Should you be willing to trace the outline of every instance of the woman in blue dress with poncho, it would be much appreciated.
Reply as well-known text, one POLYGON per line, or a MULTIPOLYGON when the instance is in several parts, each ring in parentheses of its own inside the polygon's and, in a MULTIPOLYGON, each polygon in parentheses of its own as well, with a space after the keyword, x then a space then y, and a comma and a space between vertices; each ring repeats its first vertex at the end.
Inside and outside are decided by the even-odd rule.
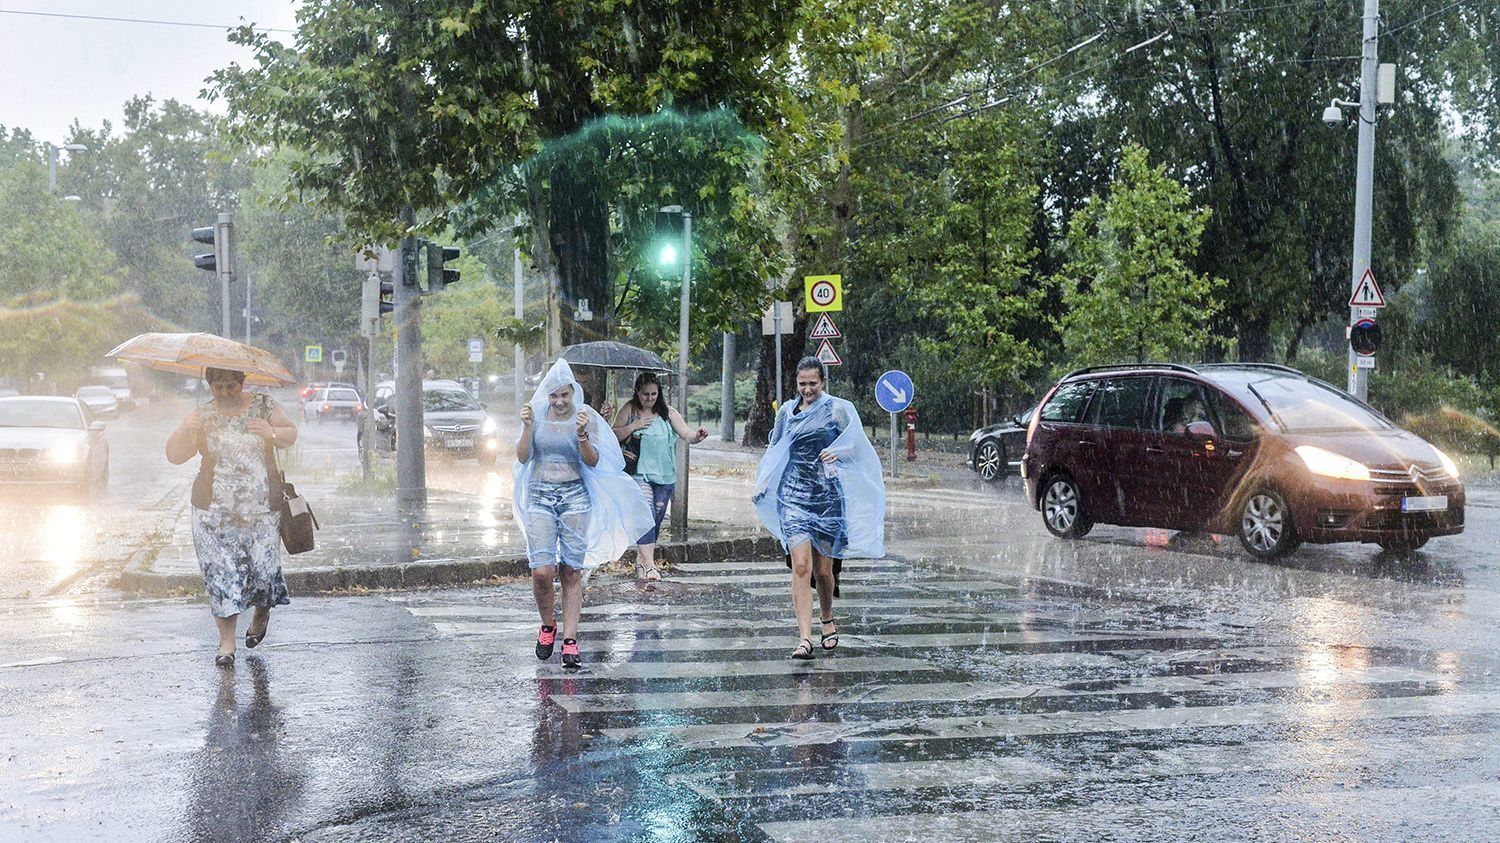
POLYGON ((810 356, 799 362, 796 374, 799 400, 782 405, 778 412, 768 448, 761 460, 753 499, 763 525, 779 539, 788 555, 793 602, 799 629, 799 641, 791 656, 798 659, 812 659, 812 592, 816 589, 821 612, 821 649, 832 651, 839 644, 833 611, 842 559, 883 557, 885 497, 881 464, 851 402, 826 394, 826 369, 822 362, 810 356))

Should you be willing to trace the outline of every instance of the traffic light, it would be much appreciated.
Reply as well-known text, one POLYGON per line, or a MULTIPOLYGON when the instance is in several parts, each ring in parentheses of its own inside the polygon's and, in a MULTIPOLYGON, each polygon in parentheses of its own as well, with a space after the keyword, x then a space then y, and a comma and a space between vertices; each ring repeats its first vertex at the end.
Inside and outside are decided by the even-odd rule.
POLYGON ((443 246, 430 242, 426 242, 428 283, 428 293, 441 292, 447 285, 457 283, 460 279, 460 270, 444 268, 447 262, 455 261, 462 255, 459 247, 443 246))
POLYGON ((655 234, 653 241, 653 259, 655 265, 663 277, 673 278, 681 276, 684 245, 684 217, 680 211, 669 211, 663 210, 656 213, 655 234))
POLYGON ((194 256, 194 263, 197 268, 212 272, 232 273, 230 258, 231 252, 230 247, 231 223, 227 214, 221 214, 217 223, 211 226, 193 228, 191 238, 194 242, 211 245, 213 249, 212 253, 198 254, 194 256))

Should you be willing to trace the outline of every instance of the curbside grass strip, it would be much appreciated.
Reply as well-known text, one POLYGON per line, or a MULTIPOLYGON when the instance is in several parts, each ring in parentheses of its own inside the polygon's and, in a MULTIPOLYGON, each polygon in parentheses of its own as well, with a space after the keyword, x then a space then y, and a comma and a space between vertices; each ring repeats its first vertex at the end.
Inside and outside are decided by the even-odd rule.
MULTIPOLYGON (((283 572, 292 595, 334 594, 355 591, 416 589, 454 586, 487 581, 493 578, 526 577, 530 572, 527 557, 520 556, 490 559, 445 560, 389 566, 303 568, 283 572)), ((728 559, 781 559, 782 552, 778 542, 770 536, 754 536, 668 544, 658 547, 662 559, 672 565, 687 561, 720 561, 728 559)), ((199 576, 190 574, 159 574, 144 569, 138 551, 118 578, 118 587, 123 591, 154 595, 202 594, 202 581, 199 576)))

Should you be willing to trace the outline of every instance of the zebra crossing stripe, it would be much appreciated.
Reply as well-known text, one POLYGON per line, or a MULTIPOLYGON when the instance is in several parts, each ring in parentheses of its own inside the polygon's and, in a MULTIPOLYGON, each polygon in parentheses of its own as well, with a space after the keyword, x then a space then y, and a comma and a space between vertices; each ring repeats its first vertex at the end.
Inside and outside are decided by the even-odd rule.
MULTIPOLYGON (((862 635, 840 634, 844 646, 882 648, 991 647, 1064 643, 1114 643, 1139 640, 1218 638, 1213 634, 1200 630, 1084 631, 1021 630, 977 632, 862 635)), ((795 633, 788 631, 778 635, 730 638, 697 636, 672 638, 623 640, 613 636, 602 639, 580 639, 580 646, 586 651, 617 653, 703 652, 747 650, 791 649, 796 643, 795 633)), ((537 632, 535 624, 501 626, 496 624, 455 622, 433 624, 442 633, 502 638, 523 643, 537 632)), ((600 631, 615 631, 607 624, 600 631)))
MULTIPOLYGON (((861 585, 848 579, 842 579, 840 583, 840 594, 855 597, 890 593, 901 590, 914 590, 931 593, 987 592, 991 593, 1016 594, 1020 592, 1020 586, 1015 584, 982 580, 961 581, 929 580, 898 582, 886 584, 876 583, 861 585)), ((753 596, 764 597, 788 595, 789 587, 785 581, 775 586, 743 588, 745 592, 753 596)), ((843 596, 835 606, 843 605, 843 596)))
POLYGON ((980 786, 1020 786, 1056 781, 1110 781, 1151 777, 1218 775, 1228 773, 1352 769, 1387 766, 1418 759, 1424 762, 1453 761, 1487 758, 1500 733, 1488 732, 1440 735, 1361 738, 1357 743, 1347 739, 1259 740, 1233 746, 1191 745, 1143 752, 1130 763, 1107 769, 1070 770, 1018 756, 983 756, 963 759, 839 764, 836 776, 820 776, 817 768, 771 768, 715 773, 692 773, 669 777, 670 782, 683 784, 703 796, 720 800, 847 792, 854 781, 860 791, 896 791, 949 786, 958 781, 980 786))
POLYGON ((773 840, 828 843, 914 840, 941 840, 954 842, 1032 839, 1120 840, 1122 830, 1138 830, 1145 837, 1222 840, 1347 839, 1357 830, 1357 839, 1413 839, 1435 834, 1452 823, 1455 810, 1461 810, 1466 824, 1474 829, 1500 825, 1500 784, 1488 781, 1439 787, 1337 789, 1319 792, 1302 788, 1266 796, 1100 802, 1069 808, 1010 809, 886 816, 844 816, 819 820, 767 822, 758 827, 773 840), (1237 817, 1240 824, 1232 829, 1224 827, 1225 817, 1237 817))
MULTIPOLYGON (((787 659, 743 661, 649 662, 616 662, 590 665, 588 670, 567 674, 570 679, 585 680, 627 679, 640 680, 668 680, 778 675, 791 677, 797 675, 835 673, 866 673, 884 671, 916 672, 921 671, 938 671, 943 669, 923 660, 886 656, 855 657, 816 660, 808 662, 793 662, 787 659)), ((788 639, 781 639, 784 646, 788 639)))
MULTIPOLYGON (((674 563, 671 567, 672 572, 681 572, 689 575, 699 573, 756 572, 758 571, 787 573, 787 567, 783 561, 757 562, 752 560, 742 562, 702 563, 674 563)), ((846 572, 853 570, 863 570, 878 571, 886 569, 904 571, 910 570, 909 566, 889 560, 850 559, 842 561, 842 569, 846 572)))
MULTIPOLYGON (((582 614, 586 616, 662 616, 667 615, 737 617, 758 613, 790 613, 790 595, 786 587, 775 591, 787 599, 773 606, 761 600, 755 607, 714 609, 671 603, 613 603, 582 606, 582 614)), ((453 616, 511 618, 516 619, 537 617, 535 611, 518 600, 502 604, 444 604, 429 606, 405 606, 411 614, 421 617, 449 617, 453 616)), ((948 610, 961 609, 952 598, 901 597, 890 599, 838 599, 836 609, 841 615, 856 609, 895 611, 909 609, 935 609, 948 610)))
POLYGON ((1159 693, 1230 692, 1289 688, 1444 682, 1447 678, 1402 668, 1367 668, 1312 678, 1300 671, 1269 671, 1257 673, 1216 673, 1143 677, 1104 688, 1079 690, 1033 683, 995 683, 975 681, 928 683, 890 683, 874 680, 839 688, 799 688, 793 687, 680 693, 574 694, 552 695, 552 701, 574 714, 650 710, 679 710, 810 705, 887 704, 961 702, 966 703, 1029 698, 1115 696, 1159 693))
POLYGON ((765 723, 711 724, 665 727, 604 729, 605 734, 624 743, 670 735, 685 748, 785 745, 802 746, 841 742, 908 741, 935 739, 977 739, 1049 734, 1099 733, 1304 722, 1328 723, 1342 721, 1412 717, 1461 716, 1500 713, 1500 693, 1376 698, 1353 705, 1342 702, 1310 703, 1257 703, 1227 706, 1205 706, 1162 709, 1126 709, 1086 712, 1002 713, 967 717, 909 718, 842 723, 804 722, 779 724, 769 731, 765 723))

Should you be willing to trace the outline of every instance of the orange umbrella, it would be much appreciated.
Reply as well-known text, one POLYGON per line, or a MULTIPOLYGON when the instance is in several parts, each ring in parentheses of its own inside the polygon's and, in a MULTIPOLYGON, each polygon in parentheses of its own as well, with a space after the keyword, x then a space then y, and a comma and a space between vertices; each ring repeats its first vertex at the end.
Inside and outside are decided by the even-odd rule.
POLYGON ((242 372, 246 374, 246 385, 283 386, 296 383, 296 379, 270 352, 207 333, 143 333, 126 341, 104 356, 142 364, 149 368, 203 378, 205 368, 218 368, 242 372))

